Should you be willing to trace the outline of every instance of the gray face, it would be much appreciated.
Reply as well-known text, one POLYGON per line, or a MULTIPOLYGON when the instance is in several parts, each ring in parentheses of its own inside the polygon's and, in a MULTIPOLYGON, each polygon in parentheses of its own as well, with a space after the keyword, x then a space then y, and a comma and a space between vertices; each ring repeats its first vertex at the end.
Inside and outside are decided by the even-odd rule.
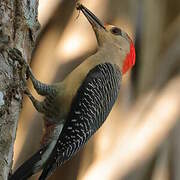
POLYGON ((112 44, 122 51, 124 51, 124 53, 128 53, 130 49, 129 50, 131 41, 130 39, 126 32, 125 32, 119 28, 111 25, 106 25, 105 28, 106 28, 106 32, 104 34, 103 39, 104 43, 110 43, 112 44), (105 37, 107 38, 104 38, 105 37))

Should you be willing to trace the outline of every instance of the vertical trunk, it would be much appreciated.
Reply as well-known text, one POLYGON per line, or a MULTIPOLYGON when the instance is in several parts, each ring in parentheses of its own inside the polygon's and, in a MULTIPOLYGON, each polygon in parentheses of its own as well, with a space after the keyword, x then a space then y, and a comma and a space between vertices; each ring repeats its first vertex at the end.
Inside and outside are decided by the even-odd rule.
POLYGON ((16 0, 12 1, 6 0, 1 0, 0 3, 0 179, 4 180, 8 178, 12 163, 13 151, 14 140, 15 140, 17 124, 20 110, 21 110, 22 92, 19 85, 20 79, 18 71, 18 64, 12 60, 9 60, 7 51, 11 46, 11 48, 15 47, 21 51, 25 60, 30 59, 32 50, 37 36, 37 32, 39 28, 39 24, 37 20, 37 14, 38 0, 16 0))

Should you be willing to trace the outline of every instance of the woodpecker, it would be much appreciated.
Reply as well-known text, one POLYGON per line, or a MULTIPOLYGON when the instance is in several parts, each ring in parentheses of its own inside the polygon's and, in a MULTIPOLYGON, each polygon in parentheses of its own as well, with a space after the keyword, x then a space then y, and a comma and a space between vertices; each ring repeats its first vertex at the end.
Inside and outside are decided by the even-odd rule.
POLYGON ((111 25, 105 25, 89 10, 83 5, 77 2, 77 9, 83 13, 91 25, 96 35, 98 45, 96 53, 92 55, 85 60, 76 68, 61 82, 50 85, 45 84, 37 80, 34 76, 28 64, 22 58, 21 52, 17 49, 9 50, 10 58, 18 61, 23 64, 34 87, 38 94, 45 96, 45 100, 41 102, 35 99, 27 88, 26 93, 32 102, 37 111, 44 114, 44 121, 46 132, 43 138, 41 148, 21 166, 16 171, 9 179, 12 180, 24 180, 41 170, 43 171, 38 180, 44 180, 53 173, 56 167, 60 166, 66 162, 84 146, 92 135, 97 131, 104 122, 109 114, 117 98, 119 91, 122 77, 128 70, 132 68, 135 63, 135 50, 133 42, 130 38, 127 33, 123 31, 119 28, 111 25))

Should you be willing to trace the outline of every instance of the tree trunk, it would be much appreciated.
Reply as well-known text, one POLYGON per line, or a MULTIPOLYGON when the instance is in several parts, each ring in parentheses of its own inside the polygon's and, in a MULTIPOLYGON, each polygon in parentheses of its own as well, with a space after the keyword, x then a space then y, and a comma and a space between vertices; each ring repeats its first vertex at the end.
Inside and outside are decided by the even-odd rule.
POLYGON ((31 58, 31 53, 34 46, 38 31, 39 27, 40 27, 37 18, 37 14, 38 0, 16 0, 12 1, 6 0, 1 0, 0 3, 0 179, 4 180, 7 179, 12 165, 13 149, 16 133, 17 124, 20 110, 21 110, 22 94, 22 90, 20 86, 20 78, 19 74, 18 63, 8 58, 8 52, 7 54, 9 48, 16 48, 21 51, 23 56, 26 60, 31 58))

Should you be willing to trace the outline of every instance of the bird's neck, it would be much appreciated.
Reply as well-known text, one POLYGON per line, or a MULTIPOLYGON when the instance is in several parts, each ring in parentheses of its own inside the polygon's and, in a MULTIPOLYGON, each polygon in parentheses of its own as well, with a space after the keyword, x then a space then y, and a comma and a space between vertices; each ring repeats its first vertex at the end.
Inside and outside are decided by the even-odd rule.
POLYGON ((118 67, 119 67, 121 71, 122 69, 124 60, 126 57, 126 52, 122 50, 117 47, 115 47, 110 44, 106 44, 103 46, 99 47, 97 53, 96 53, 100 58, 103 62, 107 62, 118 65, 118 67))

